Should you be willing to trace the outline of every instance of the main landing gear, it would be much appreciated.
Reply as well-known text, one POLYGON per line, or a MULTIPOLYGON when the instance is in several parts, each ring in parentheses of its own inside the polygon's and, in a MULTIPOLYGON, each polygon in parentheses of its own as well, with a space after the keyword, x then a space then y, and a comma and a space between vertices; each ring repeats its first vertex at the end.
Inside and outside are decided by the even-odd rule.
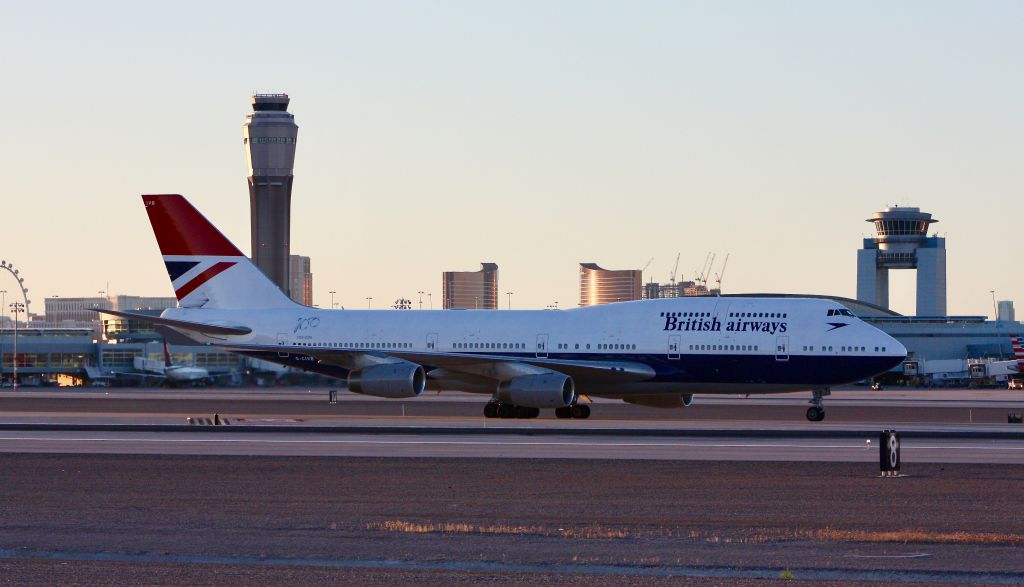
POLYGON ((811 406, 806 412, 806 416, 809 421, 818 422, 823 421, 825 417, 825 411, 823 405, 823 397, 830 394, 830 388, 823 388, 821 389, 812 390, 812 399, 810 400, 811 406))
POLYGON ((589 405, 577 403, 572 404, 572 405, 555 409, 555 414, 558 419, 567 419, 571 418, 576 419, 585 419, 589 418, 591 411, 589 405))
POLYGON ((512 418, 523 419, 537 418, 540 413, 540 408, 535 408, 494 401, 489 401, 484 408, 483 413, 486 418, 497 418, 508 419, 512 418))
MULTIPOLYGON (((530 419, 538 417, 541 409, 491 400, 484 406, 483 415, 487 418, 514 419, 530 419)), ((555 416, 560 419, 587 419, 590 415, 590 406, 585 404, 575 403, 569 406, 555 409, 555 416)))

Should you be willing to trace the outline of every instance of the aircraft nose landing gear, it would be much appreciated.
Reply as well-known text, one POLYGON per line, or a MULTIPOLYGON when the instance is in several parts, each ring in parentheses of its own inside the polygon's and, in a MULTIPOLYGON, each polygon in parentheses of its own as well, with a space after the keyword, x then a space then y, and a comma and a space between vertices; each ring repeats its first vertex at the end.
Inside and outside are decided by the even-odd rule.
POLYGON ((824 421, 825 415, 825 411, 823 405, 823 397, 830 394, 830 389, 827 388, 812 390, 812 398, 809 402, 813 405, 806 411, 806 416, 809 421, 816 422, 824 421))

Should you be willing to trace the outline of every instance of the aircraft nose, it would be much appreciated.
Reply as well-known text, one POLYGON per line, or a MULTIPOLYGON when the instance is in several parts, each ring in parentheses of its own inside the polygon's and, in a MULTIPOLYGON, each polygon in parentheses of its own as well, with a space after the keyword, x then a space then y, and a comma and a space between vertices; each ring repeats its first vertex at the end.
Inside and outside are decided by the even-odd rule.
POLYGON ((908 352, 905 346, 898 340, 887 334, 888 333, 880 332, 882 340, 880 346, 885 349, 884 353, 888 357, 892 358, 894 365, 898 364, 906 358, 908 352))

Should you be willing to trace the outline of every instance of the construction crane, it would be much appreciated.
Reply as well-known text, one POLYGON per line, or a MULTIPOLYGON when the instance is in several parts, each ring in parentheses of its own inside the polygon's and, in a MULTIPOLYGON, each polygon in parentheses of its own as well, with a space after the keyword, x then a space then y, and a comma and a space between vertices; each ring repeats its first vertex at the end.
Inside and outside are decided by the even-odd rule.
POLYGON ((727 253, 720 274, 716 272, 716 286, 719 292, 719 295, 721 295, 721 287, 722 281, 727 265, 729 258, 729 253, 727 253))
POLYGON ((716 256, 716 253, 709 252, 708 257, 710 262, 706 262, 705 268, 702 270, 700 278, 700 284, 706 287, 716 256))
POLYGON ((652 262, 653 262, 654 258, 653 256, 643 267, 641 270, 641 273, 645 272, 652 262))
POLYGON ((676 279, 681 253, 682 252, 678 253, 677 252, 677 256, 673 270, 670 276, 670 280, 671 284, 676 285, 676 279))

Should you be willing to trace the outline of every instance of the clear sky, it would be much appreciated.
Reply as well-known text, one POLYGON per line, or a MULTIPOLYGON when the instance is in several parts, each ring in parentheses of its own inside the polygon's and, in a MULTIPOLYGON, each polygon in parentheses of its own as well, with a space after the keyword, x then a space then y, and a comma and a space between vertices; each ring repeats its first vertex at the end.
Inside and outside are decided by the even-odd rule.
MULTIPOLYGON (((805 292, 855 296, 855 252, 872 227, 863 220, 888 204, 918 205, 939 219, 934 231, 947 236, 950 313, 992 314, 991 291, 1024 307, 1024 280, 1016 250, 1024 181, 1024 2, 826 2, 822 1, 610 2, 374 2, 0 2, 2 214, 0 256, 20 267, 38 312, 45 296, 95 295, 109 285, 111 293, 172 295, 138 194, 183 193, 244 250, 249 248, 248 194, 241 131, 252 91, 287 91, 300 129, 293 190, 292 252, 312 256, 316 303, 329 307, 331 289, 346 307, 382 306, 425 289, 440 303, 442 270, 474 270, 482 260, 499 263, 501 292, 513 291, 513 307, 576 306, 579 262, 596 262, 611 269, 639 268, 654 257, 646 275, 665 282, 679 252, 681 277, 691 279, 709 251, 732 254, 723 284, 725 292, 805 292)), ((893 307, 913 314, 912 272, 893 275, 893 307)), ((3 273, 0 289, 13 290, 12 277, 3 273)))

